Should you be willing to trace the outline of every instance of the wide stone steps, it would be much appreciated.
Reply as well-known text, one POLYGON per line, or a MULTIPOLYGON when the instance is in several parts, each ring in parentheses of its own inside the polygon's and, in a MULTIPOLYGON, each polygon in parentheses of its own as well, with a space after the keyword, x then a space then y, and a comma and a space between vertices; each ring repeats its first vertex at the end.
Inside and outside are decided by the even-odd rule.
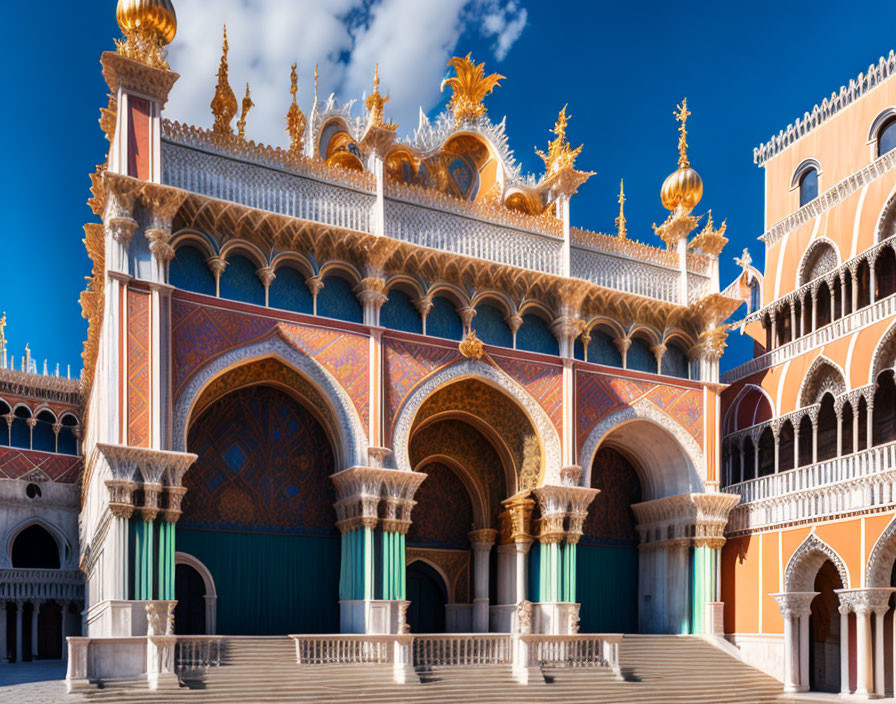
POLYGON ((723 650, 698 637, 666 636, 625 636, 619 651, 623 681, 604 668, 545 668, 544 681, 525 687, 515 682, 510 666, 480 666, 417 668, 418 680, 401 686, 392 681, 392 665, 297 665, 293 642, 286 638, 231 638, 225 646, 220 667, 211 668, 197 678, 187 674, 186 685, 172 691, 148 692, 144 682, 110 682, 86 695, 91 702, 151 703, 267 704, 277 702, 313 702, 323 704, 449 704, 467 702, 489 704, 557 701, 572 704, 678 704, 764 704, 775 702, 783 690, 779 682, 746 665, 723 650))

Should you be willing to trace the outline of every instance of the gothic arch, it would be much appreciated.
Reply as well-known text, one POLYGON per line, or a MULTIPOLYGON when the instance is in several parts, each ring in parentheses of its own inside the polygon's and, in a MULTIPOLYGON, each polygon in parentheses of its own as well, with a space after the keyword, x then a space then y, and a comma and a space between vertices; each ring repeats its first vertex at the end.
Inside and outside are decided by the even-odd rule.
POLYGON ((886 527, 876 541, 868 557, 865 576, 865 588, 889 587, 893 566, 896 561, 896 517, 886 527))
POLYGON ((793 553, 785 568, 784 581, 784 592, 814 592, 814 581, 818 571, 826 560, 830 560, 834 565, 840 577, 844 589, 849 589, 851 585, 849 573, 844 560, 832 547, 822 540, 814 532, 809 534, 793 553))
POLYGON ((315 386, 330 406, 328 410, 334 421, 332 430, 338 442, 334 443, 338 469, 359 465, 367 465, 367 439, 359 415, 348 393, 330 373, 316 360, 286 341, 279 334, 275 333, 262 340, 231 349, 210 361, 193 375, 175 402, 173 417, 173 450, 185 451, 189 423, 194 407, 202 392, 212 381, 223 374, 244 364, 266 358, 274 358, 303 375, 315 386))
POLYGON ((896 186, 894 186, 887 198, 879 216, 876 228, 875 242, 880 242, 896 234, 896 186))
POLYGON ((847 390, 843 369, 835 362, 824 355, 819 355, 813 362, 803 379, 798 397, 801 409, 819 402, 824 393, 829 392, 835 397, 843 393, 847 390))
MULTIPOLYGON (((723 432, 726 433, 734 432, 756 424, 755 422, 741 428, 729 424, 729 420, 733 420, 736 425, 740 404, 743 402, 747 395, 754 391, 758 392, 768 402, 771 413, 771 418, 777 417, 774 401, 766 390, 760 386, 752 383, 747 383, 740 390, 726 412, 722 424, 723 432)), ((754 420, 755 418, 755 412, 759 407, 759 403, 754 410, 754 420)))
POLYGON ((869 371, 868 383, 873 384, 876 380, 879 374, 884 370, 896 367, 896 323, 894 323, 879 340, 875 349, 872 359, 873 360, 869 371))
POLYGON ((797 288, 811 281, 836 268, 843 261, 836 243, 826 237, 818 237, 807 248, 799 267, 796 285, 797 288))
POLYGON ((4 556, 0 556, 0 562, 4 561, 12 566, 12 550, 16 539, 23 531, 32 526, 37 526, 44 530, 53 538, 57 545, 60 568, 64 570, 72 552, 70 543, 62 531, 54 525, 38 516, 32 516, 20 522, 9 532, 4 556))
POLYGON ((649 402, 643 400, 612 413, 595 426, 584 443, 580 456, 580 463, 583 470, 580 485, 591 486, 591 471, 597 451, 614 431, 634 423, 642 423, 643 432, 638 446, 622 447, 634 456, 645 475, 641 477, 644 486, 645 500, 661 498, 681 493, 702 492, 706 474, 702 449, 694 438, 679 423, 649 402))
POLYGON ((414 472, 419 472, 428 465, 434 463, 440 463, 454 471, 468 492, 472 504, 475 523, 475 529, 490 528, 491 526, 487 496, 483 490, 476 474, 454 457, 446 454, 432 454, 415 463, 414 472))
POLYGON ((546 413, 530 394, 505 372, 483 361, 468 359, 440 370, 421 381, 407 396, 396 416, 393 433, 393 463, 398 470, 410 471, 409 446, 414 420, 418 412, 428 398, 439 389, 452 383, 467 379, 478 380, 495 388, 509 396, 524 412, 535 430, 541 445, 543 478, 544 484, 559 484, 561 459, 560 439, 556 429, 546 413))

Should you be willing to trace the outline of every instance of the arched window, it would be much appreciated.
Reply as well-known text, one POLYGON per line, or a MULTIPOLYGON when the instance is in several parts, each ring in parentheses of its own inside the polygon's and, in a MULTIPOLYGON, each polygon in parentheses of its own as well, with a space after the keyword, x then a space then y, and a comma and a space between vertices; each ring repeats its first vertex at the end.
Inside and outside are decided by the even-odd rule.
POLYGON ((657 368, 656 359, 647 341, 636 336, 632 340, 626 355, 626 363, 627 369, 653 373, 657 373, 657 368))
POLYGON ((889 119, 881 128, 878 133, 878 138, 877 142, 878 148, 878 156, 882 156, 892 150, 896 147, 896 117, 889 119))
POLYGON ((29 449, 31 446, 31 429, 28 422, 32 415, 29 409, 24 406, 20 406, 15 409, 13 422, 11 428, 11 439, 10 444, 14 447, 29 449))
POLYGON ((516 336, 516 345, 519 349, 553 355, 559 354, 559 344, 549 325, 542 317, 532 314, 523 314, 523 322, 516 336))
POLYGON ((175 258, 169 263, 169 284, 179 289, 214 296, 216 292, 215 278, 206 262, 206 256, 196 247, 189 245, 184 245, 177 248, 175 258))
POLYGON ((878 387, 874 395, 873 414, 873 445, 879 445, 896 440, 896 400, 896 385, 894 385, 894 370, 888 369, 880 374, 877 379, 878 387))
POLYGON ((346 279, 332 274, 324 279, 324 285, 318 294, 317 301, 317 312, 319 316, 359 323, 363 322, 363 313, 361 305, 353 290, 352 284, 346 279))
MULTIPOLYGON (((590 339, 587 350, 587 362, 621 368, 623 363, 620 351, 614 342, 614 337, 605 330, 598 328, 593 328, 589 334, 590 339)), ((581 338, 576 340, 575 348, 576 358, 586 360, 581 338)))
POLYGON ((759 477, 766 476, 774 473, 775 459, 775 445, 773 432, 771 428, 767 426, 762 432, 759 439, 759 477))
POLYGON ((840 451, 841 455, 853 454, 853 412, 852 405, 847 402, 842 406, 841 417, 841 432, 842 438, 840 451))
POLYGON ((227 265, 220 277, 220 297, 224 298, 263 306, 265 302, 265 289, 255 270, 259 269, 253 262, 241 255, 233 255, 227 258, 227 265))
POLYGON ((688 359, 684 352, 677 344, 669 343, 662 358, 661 368, 664 375, 687 379, 689 376, 688 372, 689 368, 688 359))
POLYGON ((786 419, 782 424, 779 433, 778 445, 779 459, 779 471, 783 472, 794 468, 794 431, 792 422, 786 419))
POLYGON ((817 426, 817 461, 823 461, 837 457, 837 420, 833 396, 829 393, 825 393, 821 400, 817 426))
POLYGON ((807 413, 800 421, 798 443, 799 444, 798 453, 799 466, 804 466, 812 464, 813 450, 812 452, 813 440, 813 428, 811 419, 807 413))
POLYGON ((380 324, 386 328, 414 333, 422 333, 422 319, 413 302, 412 298, 408 293, 396 288, 391 288, 388 293, 388 299, 383 305, 380 312, 380 324))
POLYGON ((74 455, 78 455, 78 438, 76 434, 76 429, 78 425, 77 419, 71 414, 64 414, 61 421, 62 426, 57 439, 57 452, 61 454, 74 455))
POLYGON ((748 435, 743 442, 743 475, 744 481, 756 478, 756 450, 753 441, 748 435))
POLYGON ((758 310, 761 306, 761 291, 759 281, 754 277, 750 282, 749 286, 750 290, 749 309, 748 313, 752 313, 758 310))
POLYGON ((513 341, 513 336, 502 311, 493 305, 486 303, 480 303, 476 308, 476 315, 473 321, 473 326, 479 338, 486 344, 504 347, 512 347, 513 341))
POLYGON ((10 444, 10 429, 8 424, 6 418, 11 412, 10 406, 0 399, 0 445, 7 446, 10 444))
POLYGON ((816 324, 815 329, 819 329, 827 325, 831 322, 831 294, 827 282, 823 282, 818 286, 816 300, 816 324))
POLYGON ((431 336, 445 339, 460 340, 463 335, 463 323, 454 303, 445 297, 436 296, 433 300, 433 305, 427 316, 426 323, 426 333, 431 336))
POLYGON ((862 259, 859 264, 856 277, 858 290, 857 293, 857 305, 859 309, 870 305, 870 265, 866 259, 862 259))
POLYGON ((814 167, 810 167, 799 177, 799 203, 801 207, 818 197, 818 172, 814 167))
POLYGON ((876 259, 874 264, 875 278, 876 284, 875 301, 880 300, 893 294, 896 290, 896 254, 891 247, 884 247, 876 259))
POLYGON ((49 411, 45 409, 39 412, 37 416, 37 421, 32 431, 32 449, 52 453, 56 453, 56 436, 53 427, 56 421, 55 416, 49 411))
POLYGON ((277 268, 274 279, 269 286, 269 307, 301 313, 313 314, 313 298, 306 284, 304 275, 298 270, 289 265, 284 265, 277 268))
POLYGON ((50 533, 40 525, 34 524, 21 531, 16 537, 12 545, 11 558, 13 568, 32 569, 60 569, 60 556, 59 545, 50 533))

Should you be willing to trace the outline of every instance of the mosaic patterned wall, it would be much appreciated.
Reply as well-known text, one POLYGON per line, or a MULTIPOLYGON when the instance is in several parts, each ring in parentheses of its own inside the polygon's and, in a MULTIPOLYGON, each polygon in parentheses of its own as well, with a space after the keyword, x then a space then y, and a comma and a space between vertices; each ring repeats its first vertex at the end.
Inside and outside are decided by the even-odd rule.
POLYGON ((368 392, 368 340, 366 336, 347 331, 281 322, 276 319, 231 311, 210 308, 175 298, 172 303, 173 385, 177 396, 190 376, 211 359, 231 349, 260 339, 269 334, 281 334, 288 342, 317 360, 339 381, 355 404, 362 421, 366 425, 369 413, 368 392))
POLYGON ((703 411, 702 394, 700 390, 606 376, 578 370, 576 379, 577 391, 577 441, 579 450, 595 426, 605 417, 618 409, 642 399, 648 400, 683 426, 702 448, 703 442, 703 411))
POLYGON ((640 480, 634 467, 623 455, 611 448, 600 448, 596 454, 591 475, 591 487, 600 490, 590 506, 584 529, 584 535, 581 540, 582 544, 623 545, 637 545, 639 541, 635 518, 630 506, 642 500, 640 480))
POLYGON ((446 465, 434 462, 421 468, 428 476, 416 492, 415 499, 417 503, 412 512, 412 524, 407 535, 407 546, 465 549, 469 547, 467 534, 473 527, 474 520, 473 509, 469 494, 459 477, 446 465))
POLYGON ((412 467, 428 457, 438 454, 452 458, 469 471, 485 499, 485 503, 488 508, 487 525, 481 527, 498 528, 497 517, 503 509, 500 502, 508 497, 505 478, 501 458, 487 439, 476 429, 463 421, 452 419, 446 419, 425 427, 414 434, 410 444, 410 454, 412 467))
POLYGON ((537 362, 530 362, 504 357, 495 357, 495 360, 501 368, 525 388, 528 393, 541 405, 560 434, 562 429, 562 368, 559 364, 555 366, 537 362))
POLYGON ((148 448, 151 444, 151 396, 151 378, 150 357, 151 334, 150 293, 129 289, 127 295, 127 313, 128 317, 127 334, 127 397, 128 445, 148 448))
POLYGON ((6 447, 0 447, 0 479, 21 479, 35 482, 50 481, 65 483, 76 483, 79 479, 83 466, 81 458, 6 447))
POLYGON ((184 482, 188 489, 184 502, 184 513, 180 523, 184 528, 322 535, 335 535, 335 512, 332 506, 334 498, 329 478, 334 466, 332 450, 323 429, 308 410, 284 392, 270 387, 252 387, 230 393, 211 405, 191 425, 187 449, 198 454, 198 460, 185 476, 184 482))
POLYGON ((461 357, 455 346, 449 348, 425 345, 385 337, 383 344, 385 395, 385 406, 388 410, 387 438, 391 436, 391 425, 403 401, 415 386, 431 373, 461 357))

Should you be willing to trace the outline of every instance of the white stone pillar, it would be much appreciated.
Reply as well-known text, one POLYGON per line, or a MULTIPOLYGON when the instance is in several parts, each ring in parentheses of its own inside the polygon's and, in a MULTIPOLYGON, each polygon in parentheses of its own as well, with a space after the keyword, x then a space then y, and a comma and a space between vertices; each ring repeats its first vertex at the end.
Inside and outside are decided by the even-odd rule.
POLYGON ((857 264, 849 269, 850 270, 852 285, 852 311, 854 312, 858 310, 858 287, 859 289, 857 274, 858 268, 857 264))
POLYGON ((838 609, 840 614, 840 661, 841 695, 846 695, 850 693, 849 658, 849 606, 846 604, 841 604, 838 609))
POLYGON ((808 687, 809 678, 808 674, 809 662, 808 656, 809 642, 809 623, 810 605, 817 592, 786 592, 771 595, 776 599, 784 619, 784 672, 785 692, 805 691, 808 687))
POLYGON ((869 449, 873 447, 873 395, 866 405, 866 448, 869 449))
POLYGON ((795 657, 797 654, 794 641, 793 624, 794 616, 787 611, 784 615, 784 674, 785 692, 792 692, 797 691, 799 687, 798 678, 796 677, 797 669, 794 663, 795 657))
MULTIPOLYGON (((858 398, 857 401, 852 408, 853 412, 852 419, 853 428, 852 433, 852 452, 854 453, 858 452, 859 444, 859 409, 858 398)), ((893 632, 896 632, 895 628, 893 632)))
POLYGON ((527 554, 532 543, 532 540, 526 541, 519 540, 515 542, 516 550, 516 603, 521 603, 527 599, 526 590, 527 592, 527 577, 526 573, 527 567, 527 554))
POLYGON ((810 613, 808 607, 799 614, 799 651, 800 691, 806 691, 809 689, 809 620, 810 613))
POLYGON ((887 609, 886 607, 875 607, 873 611, 875 619, 874 648, 874 691, 879 696, 883 696, 885 692, 884 651, 884 620, 887 609))
POLYGON ((35 599, 31 601, 33 609, 32 612, 31 647, 31 653, 32 661, 37 660, 38 656, 38 622, 39 608, 42 602, 41 600, 35 599))
POLYGON ((813 288, 811 292, 811 328, 814 332, 817 328, 817 290, 813 288))
POLYGON ((841 287, 841 317, 845 317, 848 313, 846 312, 849 310, 847 300, 847 281, 846 272, 844 271, 840 277, 841 287))
POLYGON ((871 648, 870 607, 864 604, 856 604, 855 608, 856 620, 856 648, 857 654, 856 695, 867 697, 870 693, 870 688, 872 676, 871 665, 871 648))
POLYGON ((492 529, 473 530, 469 534, 473 555, 474 596, 473 603, 472 626, 473 632, 484 633, 489 632, 489 561, 491 549, 497 536, 497 531, 492 529))

